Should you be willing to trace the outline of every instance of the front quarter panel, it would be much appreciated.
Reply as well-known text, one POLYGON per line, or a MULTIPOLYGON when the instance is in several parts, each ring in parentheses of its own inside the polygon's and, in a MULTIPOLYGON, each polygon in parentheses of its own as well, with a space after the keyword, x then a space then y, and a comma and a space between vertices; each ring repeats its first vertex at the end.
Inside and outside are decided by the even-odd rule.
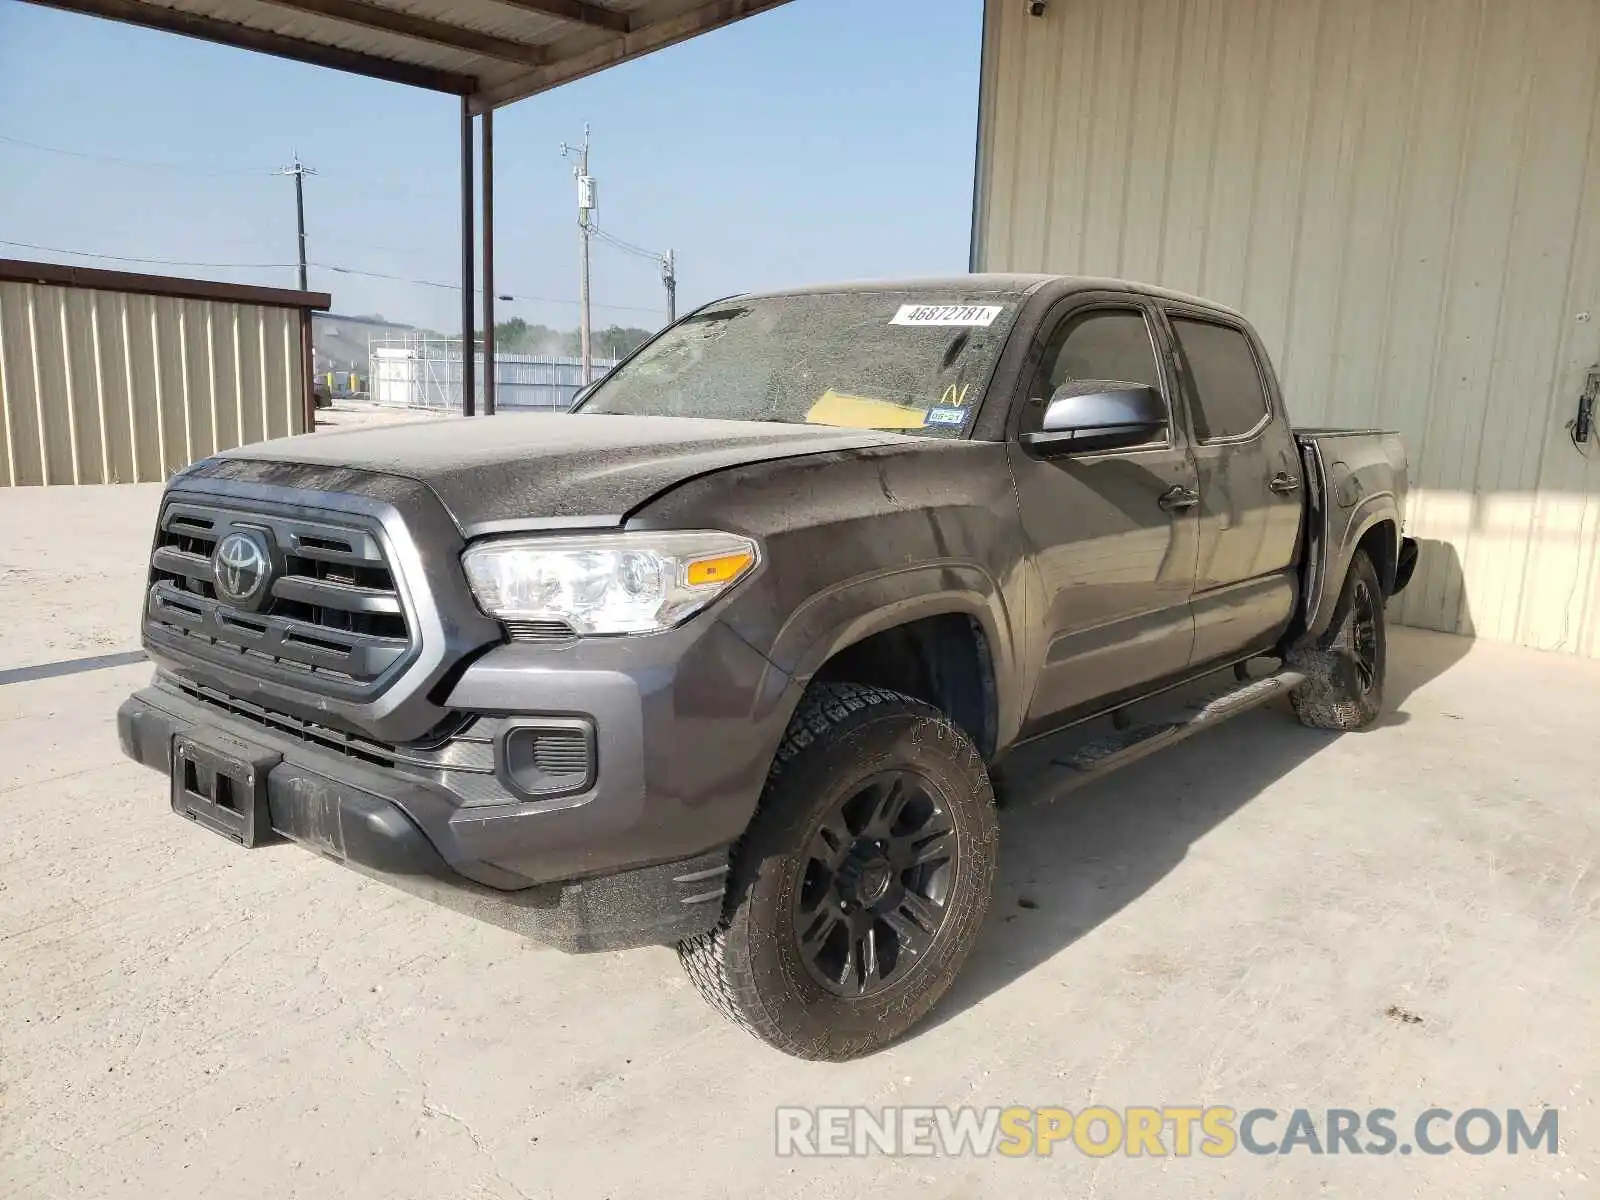
POLYGON ((757 537, 764 550, 759 572, 731 595, 719 618, 784 672, 803 685, 834 653, 876 632, 923 617, 957 612, 974 618, 985 635, 995 678, 999 745, 1010 742, 1020 724, 1018 668, 1027 576, 1013 484, 1001 443, 910 439, 897 445, 748 466, 686 483, 637 513, 629 528, 720 528, 757 537))

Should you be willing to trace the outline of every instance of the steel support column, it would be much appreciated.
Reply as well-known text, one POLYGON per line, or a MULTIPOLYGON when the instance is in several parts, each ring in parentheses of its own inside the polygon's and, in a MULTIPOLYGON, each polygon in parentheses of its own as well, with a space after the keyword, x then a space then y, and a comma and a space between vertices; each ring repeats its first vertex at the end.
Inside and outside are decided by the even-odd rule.
POLYGON ((463 95, 460 105, 461 205, 461 298, 462 354, 462 402, 464 415, 473 416, 475 410, 474 256, 474 199, 472 114, 468 98, 463 95))
POLYGON ((496 411, 496 381, 494 257, 494 224, 493 109, 486 109, 480 117, 482 142, 482 264, 482 318, 484 330, 483 340, 484 352, 483 411, 485 415, 494 415, 496 411))
POLYGON ((312 432, 316 429, 317 417, 314 371, 314 323, 311 309, 307 308, 300 311, 300 370, 304 392, 303 399, 304 432, 312 432))

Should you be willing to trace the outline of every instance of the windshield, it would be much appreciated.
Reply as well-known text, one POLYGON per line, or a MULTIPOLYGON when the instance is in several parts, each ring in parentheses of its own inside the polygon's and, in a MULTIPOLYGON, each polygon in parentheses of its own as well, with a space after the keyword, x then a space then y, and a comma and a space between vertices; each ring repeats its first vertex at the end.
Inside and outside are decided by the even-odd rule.
POLYGON ((599 414, 655 415, 795 423, 896 431, 942 437, 961 437, 975 414, 1021 300, 1019 296, 935 296, 906 292, 846 292, 731 300, 708 306, 669 330, 596 385, 576 411, 599 414))

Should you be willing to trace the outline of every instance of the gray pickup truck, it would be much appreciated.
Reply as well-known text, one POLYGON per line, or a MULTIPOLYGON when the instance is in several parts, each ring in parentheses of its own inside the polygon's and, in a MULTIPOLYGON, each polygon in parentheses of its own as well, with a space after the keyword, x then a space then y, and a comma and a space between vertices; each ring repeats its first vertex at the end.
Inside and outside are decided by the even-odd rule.
POLYGON ((278 440, 202 460, 173 478, 160 505, 142 627, 156 678, 122 705, 118 725, 126 754, 167 775, 175 812, 248 848, 287 838, 363 872, 573 952, 673 943, 702 994, 753 1034, 791 1054, 837 1061, 876 1049, 915 1026, 946 990, 982 928, 997 861, 996 771, 1020 744, 1047 734, 1072 742, 1060 758, 1080 783, 1280 694, 1308 725, 1357 730, 1380 715, 1385 671, 1384 601, 1407 584, 1416 554, 1400 525, 1407 470, 1398 437, 1382 432, 1292 431, 1267 353, 1245 319, 1212 303, 1124 282, 978 275, 734 297, 682 318, 579 397, 571 414, 503 416, 278 440), (1212 699, 1171 719, 1135 724, 1128 707, 1212 674, 1224 683, 1212 699))

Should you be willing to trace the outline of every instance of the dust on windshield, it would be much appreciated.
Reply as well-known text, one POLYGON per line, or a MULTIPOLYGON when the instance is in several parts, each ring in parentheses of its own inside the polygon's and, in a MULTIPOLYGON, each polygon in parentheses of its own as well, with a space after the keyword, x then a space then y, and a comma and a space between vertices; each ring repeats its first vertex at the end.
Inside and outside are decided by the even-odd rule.
POLYGON ((710 305, 661 335, 602 381, 576 409, 584 413, 673 416, 807 424, 894 431, 944 437, 961 437, 975 414, 1017 310, 1019 296, 970 297, 903 292, 844 292, 741 299, 710 305))

